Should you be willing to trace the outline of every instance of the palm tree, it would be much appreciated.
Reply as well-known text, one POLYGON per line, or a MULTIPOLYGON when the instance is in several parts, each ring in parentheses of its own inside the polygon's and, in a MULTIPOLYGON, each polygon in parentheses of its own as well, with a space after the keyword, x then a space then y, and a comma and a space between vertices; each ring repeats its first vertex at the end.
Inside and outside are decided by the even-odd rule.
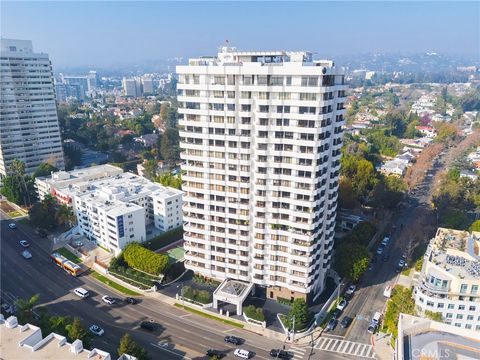
POLYGON ((11 171, 13 177, 17 180, 23 189, 24 191, 24 202, 27 206, 31 205, 30 194, 25 181, 25 163, 18 159, 14 159, 10 165, 10 173, 11 171))
POLYGON ((29 300, 25 300, 20 298, 18 299, 17 300, 15 304, 18 310, 19 317, 19 321, 22 323, 32 322, 33 318, 33 309, 37 303, 39 299, 40 295, 38 294, 34 294, 29 300))

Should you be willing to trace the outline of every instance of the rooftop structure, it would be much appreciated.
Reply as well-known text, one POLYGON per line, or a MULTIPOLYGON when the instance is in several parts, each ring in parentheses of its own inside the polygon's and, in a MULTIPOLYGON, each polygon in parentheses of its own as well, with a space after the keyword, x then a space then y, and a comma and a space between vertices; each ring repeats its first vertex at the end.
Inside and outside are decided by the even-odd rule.
POLYGON ((453 324, 458 327, 480 331, 480 317, 478 313, 480 309, 480 256, 479 252, 480 244, 480 232, 471 232, 439 228, 434 239, 431 240, 424 257, 424 262, 415 293, 415 303, 420 311, 428 310, 434 312, 440 312, 444 321, 453 324))
MULTIPOLYGON (((64 360, 112 360, 110 353, 95 348, 91 350, 84 349, 82 341, 78 339, 71 343, 68 343, 65 337, 55 333, 51 333, 44 337, 39 327, 29 324, 22 325, 18 324, 17 318, 13 316, 6 319, 0 313, 0 358, 7 360, 21 359, 38 360, 55 360, 59 359, 64 360)), ((135 360, 135 357, 124 354, 117 360, 135 360)))
POLYGON ((463 329, 431 320, 401 313, 399 316, 398 327, 398 335, 395 348, 396 352, 395 359, 400 360, 444 359, 453 359, 472 360, 480 358, 480 333, 471 330, 463 329))

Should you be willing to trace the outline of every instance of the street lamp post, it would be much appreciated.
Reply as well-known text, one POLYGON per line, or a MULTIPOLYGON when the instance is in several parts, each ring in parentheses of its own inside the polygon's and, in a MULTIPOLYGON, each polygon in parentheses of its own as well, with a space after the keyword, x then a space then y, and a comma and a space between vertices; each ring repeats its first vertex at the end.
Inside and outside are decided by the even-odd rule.
POLYGON ((337 306, 338 304, 340 295, 341 287, 341 286, 345 284, 343 283, 339 283, 337 295, 337 306))

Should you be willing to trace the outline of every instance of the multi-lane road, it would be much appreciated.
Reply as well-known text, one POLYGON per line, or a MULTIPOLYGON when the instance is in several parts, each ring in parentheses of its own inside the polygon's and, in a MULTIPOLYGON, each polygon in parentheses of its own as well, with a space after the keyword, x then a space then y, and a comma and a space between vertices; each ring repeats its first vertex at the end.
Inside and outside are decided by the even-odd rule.
MULTIPOLYGON (((50 262, 49 255, 51 251, 50 242, 35 235, 29 227, 17 222, 17 229, 13 230, 8 227, 10 221, 0 212, 1 228, 1 268, 1 298, 11 303, 17 298, 27 299, 36 293, 40 294, 39 306, 46 306, 51 315, 78 316, 86 327, 95 324, 100 326, 106 331, 103 337, 94 337, 92 346, 110 352, 115 357, 120 338, 127 332, 155 359, 204 359, 206 350, 211 348, 223 351, 228 354, 227 358, 234 358, 233 353, 235 346, 224 343, 224 336, 233 335, 243 338, 246 342, 240 347, 255 353, 255 359, 271 359, 269 352, 271 348, 281 348, 283 343, 247 331, 195 315, 176 308, 150 297, 139 297, 140 303, 135 305, 128 305, 120 301, 111 306, 101 301, 101 297, 105 294, 119 299, 123 297, 89 276, 84 275, 74 278, 50 262), (139 328, 140 321, 152 319, 160 326, 152 333, 139 328), (29 241, 31 245, 29 249, 33 256, 29 261, 20 255, 23 249, 18 242, 23 239, 29 241), (89 290, 91 296, 83 300, 73 294, 73 290, 80 286, 89 290)), ((286 349, 291 351, 295 360, 307 359, 312 352, 309 348, 287 344, 286 349)), ((345 358, 315 350, 313 359, 328 359, 339 360, 345 358)))
MULTIPOLYGON (((381 256, 377 256, 377 261, 373 265, 372 269, 365 273, 357 287, 357 291, 340 318, 340 322, 345 315, 354 319, 349 328, 344 329, 339 326, 330 334, 349 341, 367 344, 371 344, 371 334, 367 333, 367 328, 374 313, 384 311, 386 299, 383 295, 386 286, 395 284, 399 275, 396 271, 398 263, 402 256, 409 248, 411 239, 403 233, 416 219, 419 209, 427 210, 430 206, 431 189, 433 188, 433 174, 440 169, 443 156, 440 156, 436 161, 437 166, 433 167, 424 181, 417 189, 414 196, 410 196, 406 207, 396 213, 395 217, 389 229, 390 241, 381 256), (388 255, 390 260, 383 262, 383 255, 388 255)), ((376 252, 376 247, 371 250, 376 252)))

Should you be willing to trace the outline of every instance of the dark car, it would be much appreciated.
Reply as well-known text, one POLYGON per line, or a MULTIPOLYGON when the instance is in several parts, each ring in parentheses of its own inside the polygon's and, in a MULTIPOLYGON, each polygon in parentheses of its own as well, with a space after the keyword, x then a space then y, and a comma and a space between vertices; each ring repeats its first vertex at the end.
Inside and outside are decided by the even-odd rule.
POLYGON ((292 356, 292 354, 284 350, 278 349, 272 349, 270 352, 270 356, 275 358, 284 359, 290 359, 292 356))
POLYGON ((142 321, 142 324, 141 322, 140 327, 146 330, 150 331, 154 331, 156 328, 156 323, 152 320, 148 321, 142 321))
POLYGON ((353 319, 347 316, 345 316, 342 320, 340 325, 341 325, 342 328, 348 328, 352 322, 353 319))
POLYGON ((332 316, 333 319, 338 319, 342 313, 342 310, 341 310, 337 308, 333 313, 332 316))
POLYGON ((386 254, 385 254, 382 259, 384 263, 385 262, 388 262, 390 258, 390 255, 386 254))
POLYGON ((334 330, 338 323, 338 320, 333 318, 328 322, 326 329, 327 331, 331 331, 334 330))
POLYGON ((223 358, 226 355, 222 352, 218 350, 210 349, 208 351, 207 349, 206 355, 210 357, 214 357, 214 356, 218 358, 219 359, 223 358))
POLYGON ((228 343, 234 344, 235 345, 239 345, 243 343, 243 339, 230 335, 229 336, 225 336, 224 341, 228 343))
POLYGON ((127 303, 130 304, 137 304, 138 302, 138 300, 132 297, 127 297, 123 300, 127 303))

